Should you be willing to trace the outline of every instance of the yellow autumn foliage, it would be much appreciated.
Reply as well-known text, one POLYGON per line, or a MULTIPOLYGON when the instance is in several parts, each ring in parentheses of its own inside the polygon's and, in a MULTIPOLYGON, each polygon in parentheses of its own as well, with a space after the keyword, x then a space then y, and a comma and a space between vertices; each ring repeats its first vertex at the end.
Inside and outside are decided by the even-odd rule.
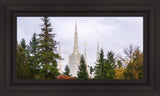
POLYGON ((124 75, 125 69, 121 67, 122 68, 116 68, 115 71, 115 79, 120 79, 118 80, 122 79, 125 79, 124 75))

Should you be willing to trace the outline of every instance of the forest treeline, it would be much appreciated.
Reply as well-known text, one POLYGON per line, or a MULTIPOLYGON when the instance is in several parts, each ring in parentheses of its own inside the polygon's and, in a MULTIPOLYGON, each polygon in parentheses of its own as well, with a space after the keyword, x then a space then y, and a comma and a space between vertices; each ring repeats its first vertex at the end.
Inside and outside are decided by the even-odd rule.
POLYGON ((57 61, 58 59, 62 59, 63 58, 59 56, 57 52, 57 47, 56 47, 58 43, 55 39, 55 35, 56 36, 51 27, 50 19, 46 16, 42 18, 43 23, 41 26, 41 34, 38 34, 34 33, 31 40, 30 41, 27 45, 25 39, 23 39, 18 43, 17 41, 17 79, 48 79, 46 80, 53 79, 143 79, 143 53, 140 49, 140 48, 136 46, 130 45, 125 49, 124 50, 125 57, 121 57, 121 56, 117 57, 113 51, 108 51, 106 54, 106 59, 103 49, 100 50, 99 57, 94 67, 90 65, 90 74, 94 74, 94 78, 91 78, 87 70, 87 65, 85 64, 85 60, 83 55, 81 56, 79 69, 77 73, 77 77, 72 77, 68 65, 66 65, 64 73, 60 73, 58 68, 57 67, 57 61))

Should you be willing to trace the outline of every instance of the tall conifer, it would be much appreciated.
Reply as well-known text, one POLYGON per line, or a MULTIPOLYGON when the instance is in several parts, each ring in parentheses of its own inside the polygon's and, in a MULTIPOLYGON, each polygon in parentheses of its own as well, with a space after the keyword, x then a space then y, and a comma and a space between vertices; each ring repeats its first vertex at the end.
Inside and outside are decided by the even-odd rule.
POLYGON ((30 42, 29 41, 29 46, 27 46, 29 51, 29 55, 30 55, 28 58, 28 60, 30 68, 31 71, 33 76, 31 77, 35 78, 35 76, 40 74, 40 67, 37 61, 38 59, 37 54, 36 56, 37 52, 37 48, 38 44, 36 36, 36 33, 34 33, 30 42))
POLYGON ((103 74, 105 62, 104 54, 103 49, 101 49, 99 55, 99 59, 97 61, 95 68, 95 79, 104 79, 103 74))
POLYGON ((70 70, 67 64, 65 67, 65 72, 62 74, 66 75, 71 76, 70 74, 70 70))
POLYGON ((42 79, 56 79, 59 74, 57 67, 57 60, 59 57, 59 56, 56 49, 57 47, 56 48, 57 43, 55 39, 54 40, 55 36, 55 33, 50 33, 52 32, 51 23, 49 22, 49 18, 46 16, 42 18, 43 24, 42 26, 41 24, 41 27, 42 33, 37 35, 39 36, 38 43, 38 47, 37 45, 38 52, 37 54, 39 63, 42 67, 41 73, 42 73, 41 75, 42 79))
POLYGON ((79 79, 88 79, 89 77, 87 70, 87 65, 86 67, 84 56, 82 54, 80 61, 80 66, 78 67, 79 69, 78 74, 77 72, 78 78, 79 79))
POLYGON ((115 75, 115 70, 114 70, 116 67, 115 62, 116 64, 116 59, 113 52, 111 51, 110 50, 107 54, 107 59, 106 59, 103 73, 103 79, 114 79, 115 75))

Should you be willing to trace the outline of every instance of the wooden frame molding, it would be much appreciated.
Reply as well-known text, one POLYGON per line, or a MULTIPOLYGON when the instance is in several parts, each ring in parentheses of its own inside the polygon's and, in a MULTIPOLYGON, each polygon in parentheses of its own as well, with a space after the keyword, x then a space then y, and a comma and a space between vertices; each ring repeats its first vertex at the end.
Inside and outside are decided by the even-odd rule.
POLYGON ((140 0, 136 1, 132 0, 87 0, 84 1, 80 0, 22 0, 0 0, 0 61, 0 96, 44 96, 69 96, 73 95, 80 96, 86 96, 90 95, 95 96, 103 95, 112 96, 160 96, 160 75, 159 77, 160 69, 160 42, 159 44, 160 38, 160 0, 140 0), (144 56, 144 80, 17 80, 16 77, 16 25, 17 25, 16 18, 18 16, 144 16, 144 30, 143 34, 144 56))

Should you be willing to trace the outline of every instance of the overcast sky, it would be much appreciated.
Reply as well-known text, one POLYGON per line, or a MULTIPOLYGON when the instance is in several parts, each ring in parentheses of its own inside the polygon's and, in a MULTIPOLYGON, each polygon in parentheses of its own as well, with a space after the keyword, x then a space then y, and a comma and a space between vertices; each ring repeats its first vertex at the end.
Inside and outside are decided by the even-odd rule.
MULTIPOLYGON (((136 46, 139 46, 142 51, 143 49, 143 17, 50 17, 50 21, 54 32, 56 33, 56 38, 55 38, 59 43, 60 41, 61 49, 61 54, 64 59, 62 62, 63 69, 68 62, 69 55, 73 52, 74 37, 75 27, 75 21, 77 21, 78 39, 80 53, 83 54, 84 52, 84 43, 86 40, 87 60, 88 64, 94 66, 96 61, 97 43, 98 41, 99 43, 99 47, 104 49, 105 54, 105 56, 108 51, 112 50, 115 54, 116 55, 123 55, 123 49, 128 47, 131 43, 132 44, 136 46)), ((34 32, 37 34, 41 33, 41 29, 40 25, 44 23, 41 21, 43 20, 39 19, 43 17, 17 17, 17 39, 19 43, 22 38, 24 38, 25 39, 27 44, 28 44, 32 37, 34 32)))

